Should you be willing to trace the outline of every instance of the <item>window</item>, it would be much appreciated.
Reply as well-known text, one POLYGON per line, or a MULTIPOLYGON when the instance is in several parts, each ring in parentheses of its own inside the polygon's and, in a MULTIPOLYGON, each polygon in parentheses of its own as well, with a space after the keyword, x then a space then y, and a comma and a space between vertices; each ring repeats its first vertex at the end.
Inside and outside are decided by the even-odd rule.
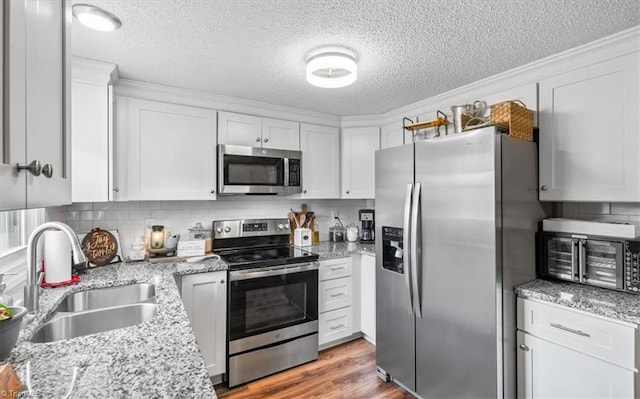
POLYGON ((21 210, 0 212, 0 260, 9 254, 8 253, 13 252, 23 246, 26 246, 29 235, 33 229, 44 222, 45 214, 43 209, 31 209, 27 210, 21 210))
POLYGON ((5 211, 0 212, 0 273, 4 275, 3 280, 7 285, 7 294, 13 297, 15 302, 21 301, 22 295, 22 289, 26 280, 26 246, 30 233, 39 225, 45 222, 45 213, 44 209, 33 209, 29 210, 5 211))

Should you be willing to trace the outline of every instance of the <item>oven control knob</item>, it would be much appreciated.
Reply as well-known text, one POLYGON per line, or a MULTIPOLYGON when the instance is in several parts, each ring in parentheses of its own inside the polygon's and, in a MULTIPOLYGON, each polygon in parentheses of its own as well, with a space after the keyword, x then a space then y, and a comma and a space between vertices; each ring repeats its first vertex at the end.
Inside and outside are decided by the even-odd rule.
POLYGON ((231 227, 227 226, 225 227, 224 228, 224 232, 229 233, 231 231, 231 227))
POLYGON ((223 232, 223 228, 221 227, 217 227, 216 230, 217 233, 221 233, 223 232))
POLYGON ((278 224, 277 228, 279 229, 277 230, 283 230, 285 228, 284 225, 285 224, 278 224))

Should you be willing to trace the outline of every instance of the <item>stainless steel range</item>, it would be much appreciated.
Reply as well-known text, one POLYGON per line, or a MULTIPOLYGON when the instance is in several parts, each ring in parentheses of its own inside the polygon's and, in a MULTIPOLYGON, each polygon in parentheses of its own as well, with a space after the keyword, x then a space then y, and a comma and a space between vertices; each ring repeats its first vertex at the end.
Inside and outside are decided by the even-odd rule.
POLYGON ((247 219, 213 222, 214 239, 213 244, 214 250, 229 266, 227 353, 227 384, 232 387, 318 358, 318 255, 306 251, 288 244, 289 230, 288 219, 247 219))

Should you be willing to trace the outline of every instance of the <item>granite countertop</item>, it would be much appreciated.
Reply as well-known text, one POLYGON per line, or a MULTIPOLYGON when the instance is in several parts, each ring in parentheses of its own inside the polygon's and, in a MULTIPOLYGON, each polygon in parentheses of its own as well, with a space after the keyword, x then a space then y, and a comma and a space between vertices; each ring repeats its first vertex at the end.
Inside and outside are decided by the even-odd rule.
POLYGON ((26 363, 30 362, 31 385, 37 397, 64 397, 69 388, 75 366, 79 369, 71 397, 96 398, 216 398, 215 393, 185 310, 173 274, 182 275, 228 269, 227 265, 219 260, 208 260, 200 263, 167 263, 153 264, 146 262, 120 263, 92 269, 82 276, 79 284, 58 288, 41 290, 40 309, 35 314, 27 316, 29 325, 24 326, 17 343, 7 361, 13 364, 27 392, 26 363), (131 284, 137 282, 149 282, 155 284, 158 313, 152 320, 133 326, 67 340, 48 343, 33 343, 29 341, 35 332, 51 315, 57 306, 67 294, 94 288, 131 284))
POLYGON ((538 279, 534 281, 515 287, 515 291, 518 296, 532 299, 536 299, 561 305, 621 321, 640 325, 640 295, 599 288, 576 283, 538 279))
POLYGON ((356 254, 364 254, 375 255, 375 247, 373 243, 351 242, 335 242, 325 241, 313 246, 303 247, 310 252, 315 253, 319 255, 320 260, 334 258, 344 257, 356 254))

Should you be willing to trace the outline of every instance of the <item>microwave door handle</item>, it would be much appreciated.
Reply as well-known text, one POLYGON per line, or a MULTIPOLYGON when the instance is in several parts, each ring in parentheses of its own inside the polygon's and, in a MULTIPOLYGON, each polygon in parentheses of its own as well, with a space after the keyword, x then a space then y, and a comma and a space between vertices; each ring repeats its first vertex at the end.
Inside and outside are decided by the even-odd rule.
POLYGON ((422 319, 421 302, 421 291, 420 287, 421 279, 421 261, 418 256, 419 241, 420 235, 420 222, 419 218, 421 190, 421 183, 415 183, 412 205, 411 236, 411 271, 413 301, 413 305, 415 316, 422 319))
POLYGON ((408 313, 413 315, 413 299, 411 287, 411 238, 410 234, 411 220, 411 210, 412 200, 413 184, 409 182, 406 187, 404 209, 403 232, 403 267, 405 287, 407 292, 408 306, 408 313))
POLYGON ((289 158, 285 158, 283 159, 284 163, 284 167, 283 165, 284 171, 283 184, 285 188, 289 186, 289 158))
POLYGON ((579 264, 580 282, 587 282, 588 278, 587 268, 586 263, 586 243, 583 239, 578 240, 579 256, 579 264))

